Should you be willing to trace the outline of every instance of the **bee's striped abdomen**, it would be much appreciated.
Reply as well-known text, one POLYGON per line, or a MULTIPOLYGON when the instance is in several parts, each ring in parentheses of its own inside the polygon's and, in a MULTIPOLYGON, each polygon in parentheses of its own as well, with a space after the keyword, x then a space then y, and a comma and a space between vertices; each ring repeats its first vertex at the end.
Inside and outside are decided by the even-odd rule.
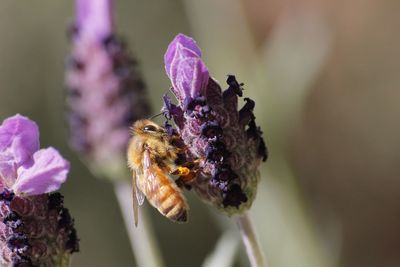
POLYGON ((153 191, 151 194, 147 194, 147 197, 150 203, 159 210, 159 212, 171 220, 178 222, 187 222, 187 214, 188 206, 184 197, 180 190, 172 180, 163 172, 160 169, 157 173, 158 186, 158 190, 153 191))
POLYGON ((174 221, 182 222, 186 222, 187 220, 187 207, 186 202, 182 195, 180 191, 174 190, 177 189, 172 186, 170 186, 169 190, 165 192, 164 196, 163 197, 164 201, 160 201, 160 205, 158 209, 160 212, 168 218, 174 221))

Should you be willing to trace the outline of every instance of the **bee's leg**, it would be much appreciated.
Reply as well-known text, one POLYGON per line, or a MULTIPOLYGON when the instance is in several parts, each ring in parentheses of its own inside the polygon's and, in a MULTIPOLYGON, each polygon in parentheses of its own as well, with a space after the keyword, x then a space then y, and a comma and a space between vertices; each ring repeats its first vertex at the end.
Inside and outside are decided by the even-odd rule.
POLYGON ((180 188, 184 187, 189 190, 191 189, 191 185, 190 187, 189 182, 193 180, 196 176, 195 172, 190 170, 189 168, 180 166, 170 174, 177 175, 179 175, 179 178, 175 181, 179 188, 180 186, 180 188))
POLYGON ((176 175, 182 176, 186 176, 190 174, 191 172, 191 170, 187 167, 180 166, 174 170, 171 174, 176 175))

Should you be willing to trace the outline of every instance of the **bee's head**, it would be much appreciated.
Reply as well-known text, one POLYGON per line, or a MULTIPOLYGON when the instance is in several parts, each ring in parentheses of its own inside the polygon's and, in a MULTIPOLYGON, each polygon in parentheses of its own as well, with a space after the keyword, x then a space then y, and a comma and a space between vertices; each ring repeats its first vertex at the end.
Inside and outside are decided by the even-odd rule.
POLYGON ((146 119, 142 119, 144 120, 139 120, 135 122, 132 128, 133 133, 136 134, 146 134, 157 135, 164 134, 165 132, 164 128, 155 123, 150 120, 146 119))

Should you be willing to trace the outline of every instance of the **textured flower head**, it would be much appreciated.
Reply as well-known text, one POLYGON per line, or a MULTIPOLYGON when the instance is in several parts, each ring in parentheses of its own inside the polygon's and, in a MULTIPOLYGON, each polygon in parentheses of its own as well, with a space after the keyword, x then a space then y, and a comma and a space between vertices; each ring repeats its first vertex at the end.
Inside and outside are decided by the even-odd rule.
POLYGON ((32 121, 20 115, 16 115, 5 120, 0 127, 0 261, 3 265, 22 266, 66 266, 70 254, 78 249, 76 233, 68 210, 63 207, 62 197, 59 193, 47 194, 59 189, 61 185, 66 180, 69 169, 69 163, 53 148, 39 149, 39 133, 37 125, 32 121))
POLYGON ((235 76, 229 75, 227 80, 228 88, 222 91, 218 83, 210 76, 207 68, 201 58, 201 51, 194 40, 180 33, 170 44, 165 55, 165 67, 172 84, 171 90, 178 100, 178 105, 173 104, 168 96, 164 96, 164 111, 166 116, 174 119, 178 131, 189 151, 187 157, 199 163, 199 175, 189 184, 202 199, 228 214, 240 213, 250 207, 255 196, 259 177, 259 163, 267 159, 267 150, 261 135, 261 131, 255 122, 254 110, 255 102, 245 97, 246 104, 238 111, 238 97, 242 96, 242 85, 237 82, 235 76))
POLYGON ((121 172, 126 172, 125 153, 130 134, 128 128, 138 119, 149 116, 150 110, 145 88, 137 69, 135 60, 128 53, 125 44, 114 35, 113 30, 111 0, 76 0, 76 19, 71 33, 72 51, 69 57, 66 73, 66 82, 69 92, 67 100, 70 112, 68 118, 70 128, 71 144, 74 149, 82 154, 93 171, 111 178, 124 177, 121 172))

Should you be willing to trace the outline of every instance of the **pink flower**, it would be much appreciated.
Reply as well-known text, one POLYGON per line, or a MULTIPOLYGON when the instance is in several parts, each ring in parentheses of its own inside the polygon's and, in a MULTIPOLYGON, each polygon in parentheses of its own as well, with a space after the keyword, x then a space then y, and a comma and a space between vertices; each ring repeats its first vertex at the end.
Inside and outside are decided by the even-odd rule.
POLYGON ((69 163, 52 147, 39 150, 39 131, 36 123, 21 115, 16 115, 5 120, 0 127, 0 265, 5 266, 65 266, 70 254, 79 250, 78 240, 72 219, 67 209, 63 207, 63 196, 59 193, 47 194, 59 189, 61 184, 65 182, 69 171, 69 163))
POLYGON ((7 189, 12 191, 18 195, 35 195, 52 192, 58 190, 63 182, 65 182, 69 171, 69 162, 62 157, 57 150, 51 147, 43 149, 39 149, 39 132, 36 123, 25 117, 18 114, 5 120, 0 127, 0 191, 7 189))

